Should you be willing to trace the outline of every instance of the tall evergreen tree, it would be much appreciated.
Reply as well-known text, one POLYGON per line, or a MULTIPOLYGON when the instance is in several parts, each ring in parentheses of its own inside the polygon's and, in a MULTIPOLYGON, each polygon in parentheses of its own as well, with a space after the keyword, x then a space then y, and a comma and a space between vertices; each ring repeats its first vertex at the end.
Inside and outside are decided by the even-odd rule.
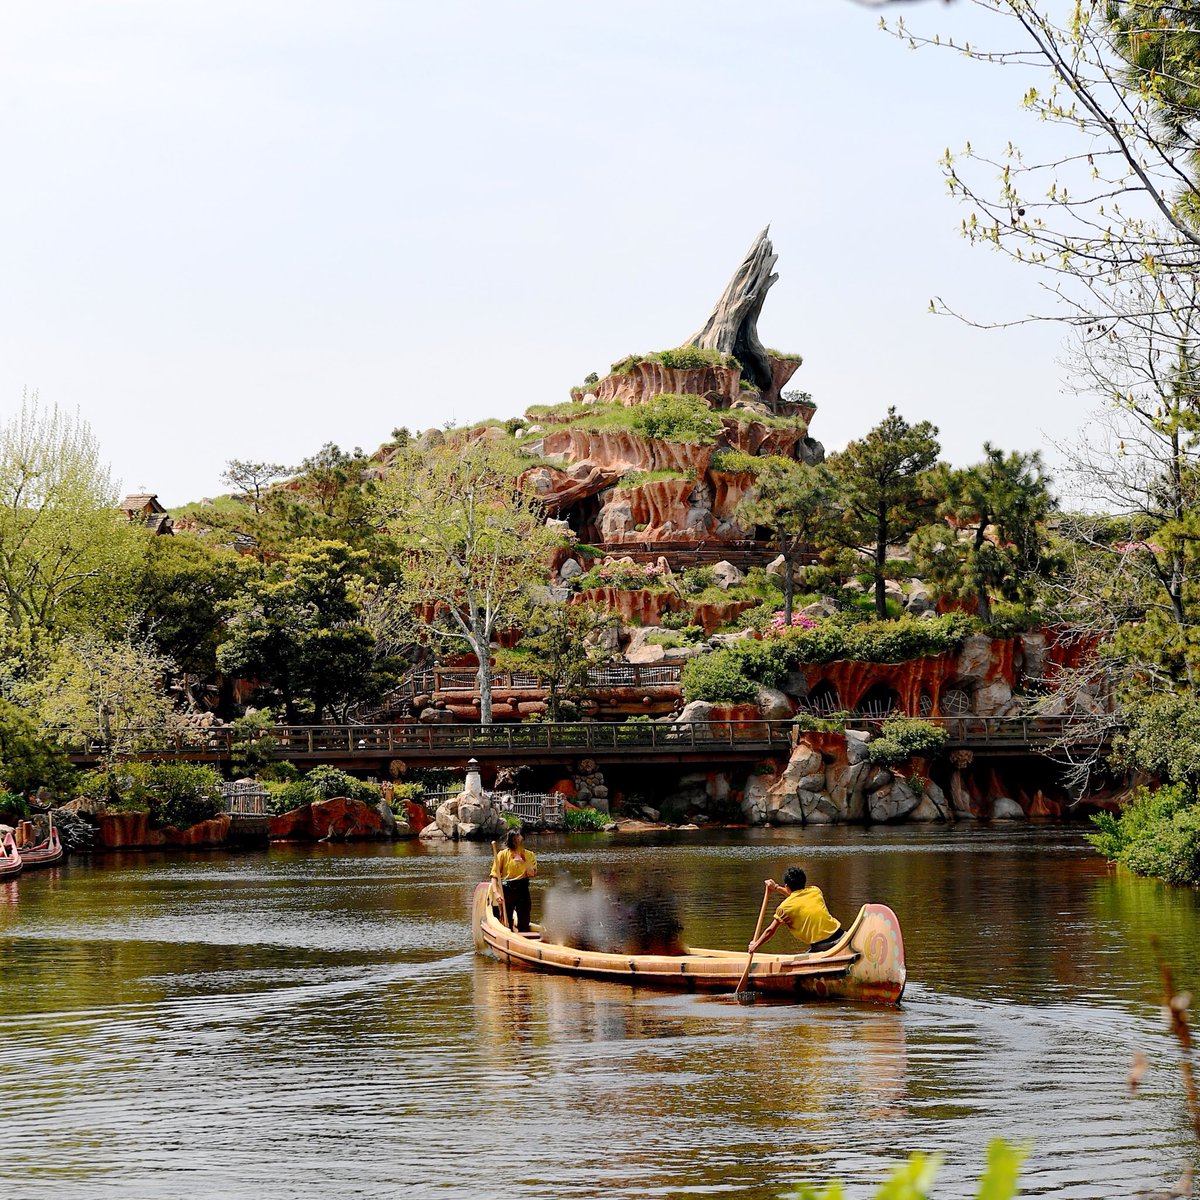
POLYGON ((945 494, 936 514, 948 522, 925 526, 915 534, 912 545, 918 573, 933 583, 943 595, 975 599, 981 620, 992 622, 992 595, 1009 600, 1029 599, 1035 590, 1033 578, 1049 561, 1042 556, 1046 541, 1045 521, 1055 506, 1039 452, 1004 452, 985 442, 983 461, 968 468, 944 472, 938 490, 945 494))
POLYGON ((936 500, 924 485, 940 451, 936 427, 926 420, 912 426, 890 406, 886 418, 863 438, 848 444, 845 450, 829 459, 829 467, 840 494, 844 515, 836 534, 844 543, 869 556, 877 619, 886 618, 886 581, 899 572, 889 563, 888 546, 901 544, 934 516, 936 500))

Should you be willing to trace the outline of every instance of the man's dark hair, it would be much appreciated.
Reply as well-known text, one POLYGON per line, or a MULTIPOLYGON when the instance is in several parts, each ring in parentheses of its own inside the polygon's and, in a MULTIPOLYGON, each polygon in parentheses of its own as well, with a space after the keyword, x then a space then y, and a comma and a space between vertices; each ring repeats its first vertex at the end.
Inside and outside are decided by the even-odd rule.
POLYGON ((804 889, 807 883, 807 878, 803 869, 795 866, 788 868, 783 877, 783 884, 792 891, 796 891, 804 889))

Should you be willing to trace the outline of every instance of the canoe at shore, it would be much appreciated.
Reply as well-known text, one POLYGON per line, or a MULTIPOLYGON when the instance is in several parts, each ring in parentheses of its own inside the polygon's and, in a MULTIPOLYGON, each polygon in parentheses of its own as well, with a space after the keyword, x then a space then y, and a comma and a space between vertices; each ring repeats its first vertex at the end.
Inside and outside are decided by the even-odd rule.
POLYGON ((19 852, 23 866, 27 868, 49 866, 60 862, 64 856, 64 850, 57 829, 51 824, 49 836, 40 843, 20 847, 19 852))
MULTIPOLYGON (((670 990, 734 992, 746 967, 747 951, 692 949, 681 955, 623 955, 582 950, 542 941, 539 930, 524 935, 506 928, 494 914, 487 882, 475 888, 472 909, 472 929, 476 950, 516 967, 670 990)), ((878 904, 865 904, 843 936, 829 948, 817 953, 755 954, 747 989, 784 999, 846 999, 882 1004, 898 1004, 907 979, 900 923, 890 908, 878 904)))
POLYGON ((8 826, 0 826, 0 880, 15 876, 20 873, 24 865, 16 844, 12 828, 8 826))

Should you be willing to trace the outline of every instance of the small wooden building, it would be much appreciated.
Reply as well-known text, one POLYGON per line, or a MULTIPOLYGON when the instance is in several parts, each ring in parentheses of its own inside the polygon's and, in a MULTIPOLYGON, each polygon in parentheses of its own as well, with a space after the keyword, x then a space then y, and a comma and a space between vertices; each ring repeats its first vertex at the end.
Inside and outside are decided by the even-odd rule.
POLYGON ((130 521, 145 524, 154 534, 169 535, 173 533, 173 520, 159 501, 156 494, 144 493, 137 493, 126 496, 119 506, 130 521))

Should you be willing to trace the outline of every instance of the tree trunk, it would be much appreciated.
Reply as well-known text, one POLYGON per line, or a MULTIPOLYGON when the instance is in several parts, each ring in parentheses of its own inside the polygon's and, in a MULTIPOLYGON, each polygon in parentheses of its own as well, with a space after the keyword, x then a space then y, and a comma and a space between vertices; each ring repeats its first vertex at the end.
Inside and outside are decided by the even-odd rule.
POLYGON ((702 328, 684 343, 735 355, 742 365, 742 376, 765 392, 772 386, 772 369, 767 353, 758 338, 756 324, 768 290, 779 278, 772 270, 777 261, 767 230, 763 229, 756 239, 702 328))
POLYGON ((786 539, 781 539, 781 550, 784 560, 784 622, 785 628, 790 628, 793 614, 794 596, 794 572, 793 563, 786 539))
POLYGON ((473 644, 478 660, 477 679, 480 697, 480 725, 489 725, 493 723, 492 710, 492 674, 490 658, 490 640, 480 628, 476 627, 472 639, 473 644))
POLYGON ((986 625, 990 625, 993 620, 993 616, 991 608, 990 599, 986 584, 980 583, 977 587, 977 596, 978 616, 986 625))
POLYGON ((885 574, 887 558, 887 546, 888 526, 885 519, 880 518, 877 524, 877 536, 874 559, 875 589, 875 605, 876 617, 881 620, 886 619, 887 614, 886 603, 886 583, 885 574))
POLYGON ((977 576, 976 590, 977 596, 978 615, 983 622, 989 626, 992 622, 992 613, 986 579, 983 578, 978 565, 978 557, 986 540, 986 531, 989 520, 988 514, 981 514, 980 521, 977 527, 974 542, 974 551, 976 558, 974 566, 977 576))

